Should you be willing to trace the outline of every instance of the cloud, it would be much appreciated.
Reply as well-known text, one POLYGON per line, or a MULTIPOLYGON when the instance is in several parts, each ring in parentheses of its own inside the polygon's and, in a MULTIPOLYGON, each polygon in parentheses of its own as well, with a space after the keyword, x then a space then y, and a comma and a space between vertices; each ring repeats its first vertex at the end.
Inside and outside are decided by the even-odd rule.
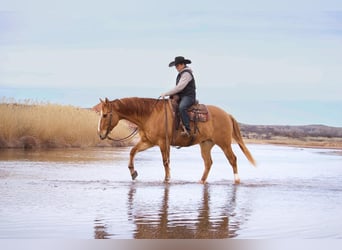
POLYGON ((23 99, 30 98, 83 106, 91 106, 101 97, 146 96, 155 97, 175 84, 176 71, 166 65, 177 55, 183 55, 191 59, 198 89, 198 96, 202 101, 233 109, 247 122, 263 123, 263 119, 270 118, 268 122, 290 119, 281 114, 266 114, 268 105, 283 99, 283 107, 288 107, 288 103, 294 103, 285 113, 299 120, 308 112, 316 115, 313 120, 332 123, 334 119, 339 124, 339 112, 331 108, 340 104, 342 89, 342 74, 340 68, 342 64, 342 25, 342 2, 333 0, 315 1, 240 1, 219 0, 214 2, 200 1, 131 1, 121 1, 101 0, 94 2, 60 0, 56 2, 40 0, 25 1, 21 0, 11 0, 0 4, 0 93, 23 99), (304 105, 303 112, 296 116, 297 105, 304 105), (326 107, 320 103, 336 101, 326 107), (302 99, 310 105, 301 104, 302 99), (264 105, 256 106, 264 101, 264 105), (327 117, 331 113, 334 117, 327 117))
POLYGON ((334 93, 341 92, 341 75, 339 67, 342 63, 340 12, 304 11, 298 9, 290 11, 236 10, 222 6, 230 7, 230 3, 222 1, 215 5, 199 3, 194 6, 187 2, 182 5, 187 11, 180 11, 176 2, 164 7, 159 4, 149 9, 147 3, 138 1, 133 5, 109 1, 101 2, 93 9, 84 2, 82 11, 74 12, 78 6, 73 1, 67 9, 64 2, 46 12, 46 2, 35 1, 32 5, 38 9, 19 4, 11 19, 15 25, 11 28, 13 43, 0 46, 0 52, 3 56, 0 60, 0 86, 33 87, 56 87, 60 88, 83 87, 141 86, 152 87, 163 83, 166 89, 174 85, 175 71, 167 67, 167 63, 176 55, 183 55, 192 59, 192 65, 200 86, 224 87, 242 89, 252 87, 255 91, 263 89, 259 97, 271 96, 277 96, 277 89, 282 89, 284 94, 292 95, 293 88, 302 89, 305 98, 336 98, 336 94, 327 94, 324 90, 329 89, 334 93))
POLYGON ((167 67, 167 63, 165 55, 160 56, 159 51, 150 52, 143 50, 136 49, 134 50, 102 48, 88 49, 74 49, 62 48, 58 49, 38 48, 21 48, 20 50, 14 49, 13 51, 7 50, 7 59, 0 71, 2 76, 2 84, 19 87, 24 86, 40 87, 44 86, 59 87, 79 87, 123 85, 129 85, 133 86, 137 84, 153 84, 159 81, 161 72, 167 73, 171 70, 167 67), (155 64, 163 65, 159 73, 152 72, 155 64), (158 78, 154 77, 158 74, 158 78))

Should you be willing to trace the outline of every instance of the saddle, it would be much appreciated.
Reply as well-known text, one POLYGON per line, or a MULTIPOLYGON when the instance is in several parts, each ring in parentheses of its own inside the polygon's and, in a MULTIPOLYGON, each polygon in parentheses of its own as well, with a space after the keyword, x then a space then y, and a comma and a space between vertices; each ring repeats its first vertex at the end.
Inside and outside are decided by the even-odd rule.
MULTIPOLYGON (((195 126, 195 134, 198 129, 197 126, 198 121, 199 122, 207 122, 209 119, 209 112, 207 106, 203 104, 199 104, 198 100, 197 99, 194 105, 193 105, 187 110, 190 121, 194 122, 195 126)), ((176 131, 177 130, 178 130, 181 123, 181 120, 178 107, 180 99, 179 96, 175 95, 170 98, 173 110, 175 123, 174 123, 176 131)))
POLYGON ((205 104, 199 104, 197 100, 196 103, 189 108, 188 110, 188 114, 191 121, 198 122, 205 122, 209 120, 209 112, 205 104))

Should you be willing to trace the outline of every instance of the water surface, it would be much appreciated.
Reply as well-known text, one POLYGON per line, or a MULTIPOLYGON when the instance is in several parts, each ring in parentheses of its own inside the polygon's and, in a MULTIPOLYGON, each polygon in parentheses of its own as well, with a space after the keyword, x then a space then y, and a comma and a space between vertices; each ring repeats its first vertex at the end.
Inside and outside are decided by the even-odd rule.
POLYGON ((233 150, 237 154, 241 185, 234 185, 232 170, 220 149, 215 147, 212 152, 214 163, 208 178, 208 182, 205 186, 198 183, 203 171, 203 165, 199 147, 172 149, 171 158, 171 182, 167 184, 163 183, 164 173, 159 148, 153 148, 137 155, 136 166, 139 175, 136 181, 131 181, 127 165, 130 148, 74 149, 39 150, 34 151, 8 150, 0 150, 0 238, 114 238, 118 239, 145 238, 261 238, 293 238, 297 239, 316 238, 342 238, 342 156, 329 149, 307 149, 261 145, 247 145, 258 163, 258 168, 252 167, 235 144, 233 150))

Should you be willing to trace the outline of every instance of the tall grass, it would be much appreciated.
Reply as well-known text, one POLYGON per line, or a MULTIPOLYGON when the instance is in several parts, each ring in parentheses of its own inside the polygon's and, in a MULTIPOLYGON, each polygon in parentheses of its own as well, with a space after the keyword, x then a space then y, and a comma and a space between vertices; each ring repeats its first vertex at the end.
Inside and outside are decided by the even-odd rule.
MULTIPOLYGON (((100 116, 93 111, 72 106, 67 106, 45 103, 38 103, 28 100, 21 102, 15 102, 6 100, 2 100, 0 104, 0 147, 80 147, 103 146, 111 145, 110 141, 101 141, 97 134, 97 128, 99 117, 100 116)), ((114 129, 113 137, 120 137, 121 134, 126 135, 130 132, 126 123, 120 122, 118 126, 114 129)))

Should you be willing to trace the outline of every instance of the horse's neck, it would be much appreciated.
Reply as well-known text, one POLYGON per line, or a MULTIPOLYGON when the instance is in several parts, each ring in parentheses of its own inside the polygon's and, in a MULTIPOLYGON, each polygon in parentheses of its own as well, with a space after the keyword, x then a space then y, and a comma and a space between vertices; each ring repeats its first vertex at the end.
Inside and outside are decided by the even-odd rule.
POLYGON ((142 103, 142 99, 136 99, 132 100, 128 99, 121 99, 123 100, 118 100, 116 105, 117 105, 116 111, 119 115, 121 119, 125 119, 139 126, 140 127, 142 127, 145 123, 151 116, 152 111, 151 110, 147 108, 144 111, 143 106, 147 104, 146 103, 142 103))

